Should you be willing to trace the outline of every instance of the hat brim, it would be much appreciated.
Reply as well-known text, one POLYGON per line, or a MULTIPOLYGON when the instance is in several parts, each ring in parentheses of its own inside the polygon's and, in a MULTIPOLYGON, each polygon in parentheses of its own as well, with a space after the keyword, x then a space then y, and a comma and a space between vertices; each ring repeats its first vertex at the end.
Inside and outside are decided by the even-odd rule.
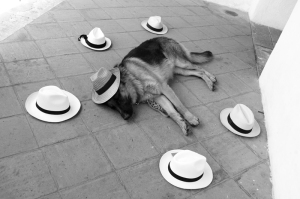
POLYGON ((59 115, 55 115, 47 114, 39 110, 36 106, 38 92, 35 92, 28 96, 25 103, 25 107, 28 113, 34 117, 40 120, 47 122, 55 123, 64 121, 69 119, 76 115, 80 109, 81 105, 81 104, 77 97, 75 96, 71 93, 67 91, 63 91, 67 94, 69 100, 70 108, 70 109, 67 113, 59 115))
POLYGON ((86 42, 84 38, 81 38, 80 41, 84 46, 90 49, 97 51, 103 51, 108 49, 108 47, 109 49, 112 43, 110 39, 106 37, 105 36, 106 43, 105 47, 101 48, 94 48, 89 46, 86 42))
POLYGON ((163 24, 163 30, 159 32, 155 31, 152 30, 147 27, 147 24, 148 20, 145 20, 141 22, 142 27, 144 28, 148 31, 155 34, 162 35, 167 33, 168 31, 168 30, 167 26, 163 24))
POLYGON ((220 119, 222 124, 229 130, 233 133, 240 136, 247 137, 255 137, 259 135, 260 133, 260 127, 257 121, 255 119, 254 124, 254 125, 251 132, 247 134, 241 133, 237 131, 233 128, 231 126, 228 122, 227 118, 230 113, 231 112, 233 108, 227 108, 223 110, 222 110, 220 114, 220 119))
POLYGON ((100 95, 99 96, 95 90, 92 91, 92 99, 94 103, 100 104, 104 103, 110 99, 117 91, 119 87, 120 81, 120 72, 118 68, 114 68, 110 71, 116 76, 116 80, 115 81, 108 90, 104 93, 100 95))
POLYGON ((162 175, 168 182, 177 187, 184 189, 198 189, 207 187, 212 181, 213 179, 213 173, 211 168, 207 162, 206 163, 204 170, 203 177, 199 180, 195 182, 187 182, 181 181, 175 178, 169 173, 168 166, 169 163, 173 157, 172 153, 177 153, 182 150, 172 150, 167 152, 161 157, 159 165, 160 171, 162 175))

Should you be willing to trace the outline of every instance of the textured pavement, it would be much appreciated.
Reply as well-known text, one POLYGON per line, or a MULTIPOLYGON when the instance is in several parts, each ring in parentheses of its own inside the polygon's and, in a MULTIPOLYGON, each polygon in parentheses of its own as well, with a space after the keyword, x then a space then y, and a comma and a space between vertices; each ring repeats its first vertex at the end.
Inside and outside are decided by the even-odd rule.
POLYGON ((61 3, 0 43, 0 199, 7 199, 110 199, 187 199, 268 199, 272 198, 266 131, 264 125, 264 118, 258 81, 251 25, 246 14, 226 7, 206 3, 200 0, 142 0, 138 1, 120 0, 69 0, 61 3), (218 82, 215 92, 210 92, 204 81, 198 78, 177 76, 172 85, 176 93, 189 110, 200 118, 201 124, 193 130, 193 135, 186 137, 172 120, 164 117, 143 104, 135 107, 135 116, 128 121, 123 120, 117 113, 106 107, 94 104, 91 100, 91 91, 92 87, 89 76, 101 67, 112 68, 131 49, 145 40, 157 36, 146 31, 141 27, 140 22, 152 15, 160 15, 170 31, 164 36, 173 38, 195 51, 211 50, 215 56, 214 60, 203 67, 207 70, 217 76, 218 82), (159 171, 158 162, 163 153, 170 149, 191 149, 205 156, 213 171, 214 177, 212 184, 205 189, 193 190, 185 190, 174 187, 164 180, 159 171), (24 105, 28 95, 47 85, 56 85, 76 95, 81 102, 82 108, 77 116, 67 121, 56 124, 42 122, 27 114, 24 105), (262 129, 260 136, 253 138, 245 138, 234 135, 220 123, 219 114, 223 108, 232 107, 238 103, 242 103, 250 107, 262 129), (77 39, 79 35, 89 33, 92 28, 97 26, 101 28, 106 36, 112 40, 112 48, 103 52, 95 52, 82 46, 77 39))

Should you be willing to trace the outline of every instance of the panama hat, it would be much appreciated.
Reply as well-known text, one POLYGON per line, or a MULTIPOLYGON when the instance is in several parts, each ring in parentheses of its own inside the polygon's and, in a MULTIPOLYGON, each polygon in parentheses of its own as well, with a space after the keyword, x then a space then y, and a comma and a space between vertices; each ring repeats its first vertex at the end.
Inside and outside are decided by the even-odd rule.
POLYGON ((88 35, 81 35, 78 39, 82 44, 88 48, 93 49, 91 50, 102 51, 108 49, 111 45, 111 41, 109 38, 105 37, 103 33, 100 28, 96 27, 93 30, 92 29, 88 35))
POLYGON ((161 18, 160 16, 152 16, 147 20, 145 20, 141 22, 141 25, 147 30, 152 33, 157 34, 166 34, 168 30, 167 26, 162 23, 161 18))
POLYGON ((221 123, 229 130, 234 133, 241 136, 248 137, 254 137, 259 135, 260 133, 260 127, 257 121, 256 121, 252 112, 248 107, 242 104, 238 104, 233 108, 227 108, 221 111, 220 116, 221 123))
POLYGON ((80 102, 76 96, 69 92, 61 89, 55 86, 46 86, 29 95, 25 103, 25 107, 28 113, 34 117, 40 120, 48 122, 61 122, 71 118, 77 114, 81 106, 80 102))
POLYGON ((95 103, 100 104, 104 103, 105 102, 111 98, 117 91, 119 87, 120 81, 120 72, 118 68, 114 68, 110 70, 108 70, 105 68, 101 67, 97 72, 90 77, 91 80, 93 84, 92 99, 95 103))
POLYGON ((162 175, 168 182, 177 187, 185 189, 198 189, 206 187, 212 182, 213 177, 213 173, 211 168, 207 162, 205 157, 195 152, 188 150, 172 150, 167 152, 161 157, 159 165, 160 171, 162 175))

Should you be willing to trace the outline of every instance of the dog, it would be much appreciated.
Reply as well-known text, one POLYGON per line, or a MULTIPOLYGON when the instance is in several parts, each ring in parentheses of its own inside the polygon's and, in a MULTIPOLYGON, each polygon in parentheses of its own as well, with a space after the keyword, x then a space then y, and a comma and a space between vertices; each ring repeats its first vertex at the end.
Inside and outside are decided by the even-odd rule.
POLYGON ((120 83, 119 88, 115 95, 105 103, 109 107, 118 111, 125 120, 129 119, 133 114, 133 105, 143 102, 148 102, 151 107, 157 107, 174 120, 180 127, 185 135, 189 135, 191 131, 190 125, 196 127, 199 123, 199 119, 190 112, 182 103, 168 84, 175 74, 187 76, 196 76, 202 78, 206 83, 209 89, 213 91, 217 82, 216 77, 200 67, 201 64, 213 60, 213 55, 209 50, 201 53, 188 51, 184 46, 173 39, 165 37, 157 37, 143 42, 137 47, 133 49, 124 57, 122 61, 114 66, 119 68, 120 72, 120 83))

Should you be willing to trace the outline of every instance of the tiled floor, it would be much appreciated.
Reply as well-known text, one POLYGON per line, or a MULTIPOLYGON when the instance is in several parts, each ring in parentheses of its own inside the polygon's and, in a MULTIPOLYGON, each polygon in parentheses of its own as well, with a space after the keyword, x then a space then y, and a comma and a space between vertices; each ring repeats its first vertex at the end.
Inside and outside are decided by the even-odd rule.
POLYGON ((68 0, 63 2, 21 29, 5 40, 0 42, 1 63, 0 68, 0 199, 94 199, 98 198, 147 199, 201 199, 243 199, 272 199, 266 132, 256 69, 255 57, 250 25, 247 14, 224 7, 197 0, 141 0, 137 1, 119 0, 68 0), (91 100, 91 84, 89 76, 100 67, 112 68, 131 49, 143 41, 156 36, 147 32, 141 27, 140 22, 152 15, 160 15, 170 31, 164 36, 173 38, 195 51, 211 50, 215 55, 214 60, 203 67, 218 77, 218 84, 215 92, 211 92, 202 80, 192 77, 176 77, 172 87, 185 104, 201 121, 201 125, 193 129, 193 135, 187 137, 182 134, 180 128, 171 120, 162 116, 145 105, 135 107, 136 114, 131 120, 125 121, 116 113, 106 107, 96 105, 91 100), (168 150, 180 148, 190 149, 206 156, 213 170, 214 178, 212 184, 205 189, 195 190, 185 190, 174 187, 164 180, 159 171, 158 164, 161 155, 168 150), (68 121, 57 124, 41 122, 27 114, 24 105, 27 95, 46 85, 56 85, 75 94, 81 101, 82 109, 77 116, 68 121), (237 103, 242 103, 251 108, 262 129, 261 135, 255 138, 242 138, 231 133, 220 123, 219 114, 224 107, 232 107, 237 103), (113 42, 112 48, 103 52, 94 52, 82 46, 77 40, 79 35, 88 33, 94 26, 99 26, 113 42))

